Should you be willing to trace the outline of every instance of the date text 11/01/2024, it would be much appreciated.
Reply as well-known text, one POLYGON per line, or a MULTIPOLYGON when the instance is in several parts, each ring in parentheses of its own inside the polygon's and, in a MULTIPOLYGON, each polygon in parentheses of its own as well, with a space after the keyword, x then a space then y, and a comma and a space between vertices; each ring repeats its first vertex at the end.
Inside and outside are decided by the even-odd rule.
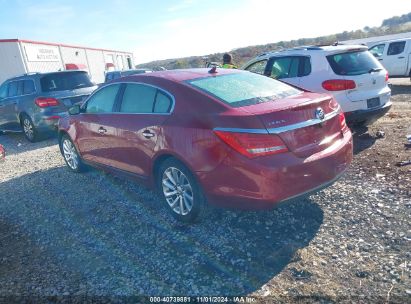
POLYGON ((250 297, 236 296, 232 297, 216 296, 199 296, 195 297, 183 296, 181 297, 150 297, 150 303, 255 303, 257 299, 250 297))

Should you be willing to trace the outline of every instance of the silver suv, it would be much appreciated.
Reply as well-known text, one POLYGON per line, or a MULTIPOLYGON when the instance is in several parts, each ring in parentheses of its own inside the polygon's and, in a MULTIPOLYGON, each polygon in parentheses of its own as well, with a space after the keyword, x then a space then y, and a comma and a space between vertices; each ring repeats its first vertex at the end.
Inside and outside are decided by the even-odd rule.
POLYGON ((19 132, 23 131, 27 139, 32 142, 38 140, 42 134, 49 133, 56 129, 59 118, 67 112, 68 108, 75 104, 80 103, 97 88, 91 81, 87 72, 83 71, 64 71, 60 72, 27 74, 9 79, 0 86, 0 132, 19 132))

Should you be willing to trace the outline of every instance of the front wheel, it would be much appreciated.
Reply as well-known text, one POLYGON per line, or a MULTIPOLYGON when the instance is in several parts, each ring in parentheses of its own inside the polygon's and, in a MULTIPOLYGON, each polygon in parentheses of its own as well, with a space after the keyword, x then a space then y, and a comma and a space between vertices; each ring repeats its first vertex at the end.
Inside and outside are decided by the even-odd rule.
POLYGON ((85 166, 73 143, 70 138, 66 135, 61 136, 60 145, 60 149, 64 159, 69 169, 75 172, 81 172, 85 170, 85 166))
POLYGON ((196 180, 189 170, 180 162, 174 159, 168 159, 162 163, 158 171, 157 182, 159 191, 166 204, 169 211, 177 220, 184 222, 194 222, 200 215, 204 213, 207 208, 206 201, 196 180))

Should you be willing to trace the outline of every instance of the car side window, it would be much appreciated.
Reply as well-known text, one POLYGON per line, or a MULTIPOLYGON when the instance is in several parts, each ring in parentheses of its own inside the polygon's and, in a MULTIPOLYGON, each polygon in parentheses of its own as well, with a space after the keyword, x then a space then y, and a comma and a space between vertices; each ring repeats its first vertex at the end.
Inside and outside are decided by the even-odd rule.
POLYGON ((153 113, 154 104, 156 96, 157 89, 153 87, 140 84, 127 84, 123 94, 122 103, 121 102, 120 112, 125 113, 153 113))
POLYGON ((17 81, 13 81, 9 83, 7 97, 13 97, 17 96, 18 90, 18 83, 17 81))
POLYGON ((23 87, 23 93, 24 95, 31 94, 35 92, 35 88, 34 81, 32 80, 24 80, 23 87))
POLYGON ((402 42, 393 42, 389 44, 389 47, 387 53, 388 56, 401 54, 404 50, 406 42, 404 41, 400 41, 402 42))
POLYGON ((272 63, 272 67, 270 77, 277 79, 289 78, 298 77, 299 61, 299 57, 279 57, 274 59, 272 63))
POLYGON ((376 57, 381 57, 383 55, 385 47, 385 44, 378 44, 380 45, 376 45, 369 49, 369 50, 371 53, 372 54, 376 57))
POLYGON ((298 76, 300 77, 307 76, 311 73, 311 62, 310 57, 300 57, 300 63, 298 76))
POLYGON ((3 83, 5 84, 1 85, 0 90, 0 99, 2 99, 6 98, 8 94, 7 95, 8 91, 8 83, 3 83))
POLYGON ((266 67, 267 61, 268 60, 262 60, 257 62, 256 62, 252 64, 246 68, 244 69, 246 70, 255 73, 263 75, 266 67))
POLYGON ((171 109, 172 103, 172 101, 170 97, 162 92, 158 90, 157 93, 154 108, 154 113, 169 113, 171 109))
POLYGON ((24 81, 22 80, 20 81, 18 81, 17 84, 17 95, 15 96, 19 96, 23 95, 23 89, 24 81))
POLYGON ((109 113, 113 111, 113 108, 116 98, 118 92, 121 84, 113 84, 115 85, 110 85, 101 89, 91 96, 87 103, 85 112, 90 114, 99 113, 109 113))

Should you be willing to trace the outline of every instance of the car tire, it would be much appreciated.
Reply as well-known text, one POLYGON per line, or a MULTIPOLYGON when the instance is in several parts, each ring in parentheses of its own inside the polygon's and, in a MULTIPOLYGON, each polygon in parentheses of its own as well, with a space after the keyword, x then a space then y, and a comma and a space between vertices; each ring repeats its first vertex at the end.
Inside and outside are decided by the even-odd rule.
POLYGON ((204 196, 200 187, 194 176, 186 166, 179 161, 173 158, 169 158, 160 165, 157 173, 157 188, 168 210, 174 218, 181 222, 192 223, 201 218, 209 209, 204 196))
POLYGON ((25 136, 27 140, 33 143, 37 141, 39 136, 38 132, 31 119, 28 115, 24 114, 21 117, 21 125, 25 136))
POLYGON ((83 172, 87 169, 79 154, 75 146, 72 141, 68 135, 64 134, 61 138, 59 144, 61 153, 65 161, 68 168, 72 171, 78 173, 83 172))

